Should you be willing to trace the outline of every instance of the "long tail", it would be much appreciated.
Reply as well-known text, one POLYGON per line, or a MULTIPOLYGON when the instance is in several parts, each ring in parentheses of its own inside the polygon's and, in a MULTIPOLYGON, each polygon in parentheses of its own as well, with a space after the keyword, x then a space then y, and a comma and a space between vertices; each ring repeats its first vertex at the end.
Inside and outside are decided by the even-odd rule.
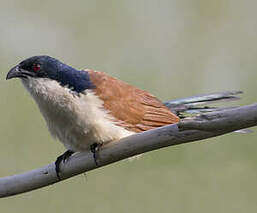
MULTIPOLYGON (((243 93, 242 91, 229 91, 227 92, 213 93, 194 96, 192 96, 180 99, 177 99, 165 102, 164 103, 170 110, 181 118, 181 119, 193 117, 203 113, 218 111, 226 109, 231 109, 235 107, 219 107, 207 106, 207 105, 226 101, 234 101, 240 99, 239 95, 243 93)), ((251 133, 252 131, 253 130, 246 129, 242 129, 234 132, 243 133, 251 133)))
POLYGON ((194 96, 184 98, 180 99, 177 99, 165 102, 164 103, 170 110, 181 118, 191 117, 203 113, 217 111, 225 109, 234 108, 232 107, 220 107, 206 106, 215 103, 227 101, 232 101, 240 99, 237 95, 242 94, 242 91, 229 91, 227 92, 213 93, 194 96))

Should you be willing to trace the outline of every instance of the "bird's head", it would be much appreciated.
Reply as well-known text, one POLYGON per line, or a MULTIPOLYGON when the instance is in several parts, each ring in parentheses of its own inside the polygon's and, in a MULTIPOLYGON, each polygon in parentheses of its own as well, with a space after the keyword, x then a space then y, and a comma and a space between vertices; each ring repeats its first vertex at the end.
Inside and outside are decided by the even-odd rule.
POLYGON ((56 59, 49 56, 33 56, 21 62, 10 70, 7 75, 6 79, 19 78, 25 79, 24 81, 32 79, 37 79, 41 78, 50 79, 59 83, 63 86, 66 86, 79 93, 86 89, 90 89, 95 88, 93 84, 90 80, 88 73, 85 71, 77 70, 63 63, 56 59))

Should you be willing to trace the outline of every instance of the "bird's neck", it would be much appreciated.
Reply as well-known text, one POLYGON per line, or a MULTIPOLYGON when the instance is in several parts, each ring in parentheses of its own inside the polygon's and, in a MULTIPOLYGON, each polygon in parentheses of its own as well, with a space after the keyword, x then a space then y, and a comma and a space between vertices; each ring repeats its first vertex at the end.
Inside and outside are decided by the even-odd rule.
POLYGON ((55 75, 51 78, 54 80, 55 80, 60 83, 61 86, 66 86, 78 93, 82 92, 87 89, 91 89, 95 88, 89 77, 89 73, 83 70, 77 70, 69 66, 62 64, 60 64, 55 75))

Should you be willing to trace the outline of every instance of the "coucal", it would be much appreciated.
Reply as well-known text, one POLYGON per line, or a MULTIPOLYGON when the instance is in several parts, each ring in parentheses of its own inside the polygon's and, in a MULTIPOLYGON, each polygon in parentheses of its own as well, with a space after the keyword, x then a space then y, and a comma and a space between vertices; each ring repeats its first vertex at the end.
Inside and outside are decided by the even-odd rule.
POLYGON ((65 160, 75 152, 79 152, 91 150, 97 165, 96 152, 100 145, 140 132, 167 125, 176 123, 189 114, 196 114, 218 110, 219 108, 205 106, 200 108, 198 105, 206 104, 222 100, 230 100, 237 99, 236 95, 242 92, 231 92, 215 93, 190 97, 171 101, 164 103, 149 93, 110 76, 102 72, 98 72, 90 69, 78 70, 67 65, 54 58, 47 56, 35 56, 22 61, 8 72, 6 79, 19 78, 36 102, 45 120, 49 130, 52 136, 59 139, 63 143, 67 150, 64 154, 58 157, 55 163, 57 176, 60 180, 60 163, 65 160))
POLYGON ((20 78, 23 84, 34 99, 38 106, 45 120, 51 135, 59 140, 66 147, 67 151, 56 160, 56 172, 59 179, 60 170, 59 165, 62 160, 66 160, 69 156, 75 152, 80 152, 90 150, 94 153, 94 158, 98 146, 130 135, 136 133, 179 122, 180 118, 176 115, 158 99, 149 93, 110 76, 102 72, 98 72, 90 69, 78 70, 67 65, 54 58, 47 56, 34 56, 23 61, 9 71, 5 79, 20 78))

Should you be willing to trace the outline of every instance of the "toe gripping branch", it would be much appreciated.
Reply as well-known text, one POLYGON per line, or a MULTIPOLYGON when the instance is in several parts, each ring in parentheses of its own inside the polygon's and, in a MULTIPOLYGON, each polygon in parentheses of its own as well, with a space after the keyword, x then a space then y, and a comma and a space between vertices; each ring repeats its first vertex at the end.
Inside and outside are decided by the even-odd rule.
MULTIPOLYGON (((58 157, 55 162, 55 168, 56 174, 58 179, 61 180, 60 173, 61 173, 60 168, 60 166, 61 162, 65 163, 68 159, 74 152, 70 150, 67 150, 67 151, 58 157)), ((95 143, 90 146, 90 149, 93 154, 94 161, 96 165, 97 166, 98 166, 97 157, 97 152, 98 152, 101 145, 102 144, 100 144, 95 143)))
POLYGON ((98 157, 97 153, 98 155, 97 151, 98 152, 101 145, 102 144, 95 143, 91 145, 90 148, 90 149, 93 154, 93 156, 96 166, 98 166, 97 157, 98 157))
POLYGON ((67 150, 67 151, 58 157, 55 162, 55 168, 56 174, 58 179, 61 180, 60 175, 61 171, 60 170, 60 163, 63 162, 67 161, 68 159, 74 152, 70 150, 67 150))

